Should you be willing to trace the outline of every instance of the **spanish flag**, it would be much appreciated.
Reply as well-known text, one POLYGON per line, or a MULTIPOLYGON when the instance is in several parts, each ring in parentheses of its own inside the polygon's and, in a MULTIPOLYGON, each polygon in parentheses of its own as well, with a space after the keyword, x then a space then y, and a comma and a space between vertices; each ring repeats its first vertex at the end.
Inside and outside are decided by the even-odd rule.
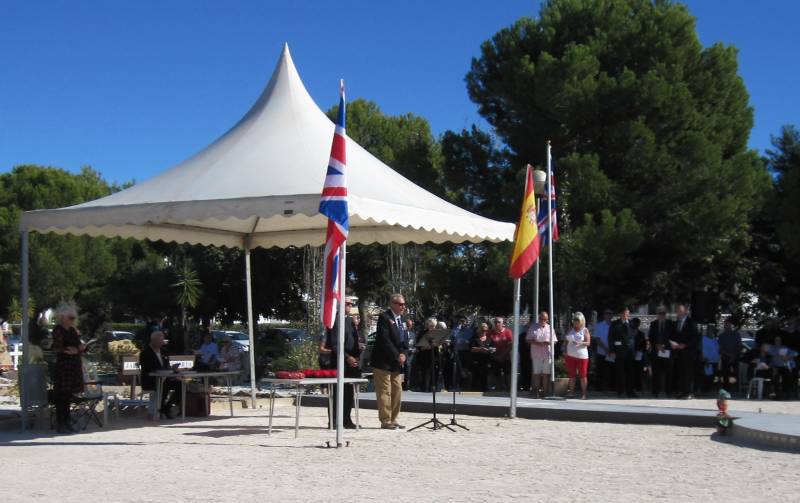
POLYGON ((530 165, 528 165, 525 195, 522 205, 520 219, 515 232, 514 247, 509 270, 509 276, 513 278, 521 278, 538 259, 540 248, 537 219, 536 199, 534 189, 533 174, 530 165))

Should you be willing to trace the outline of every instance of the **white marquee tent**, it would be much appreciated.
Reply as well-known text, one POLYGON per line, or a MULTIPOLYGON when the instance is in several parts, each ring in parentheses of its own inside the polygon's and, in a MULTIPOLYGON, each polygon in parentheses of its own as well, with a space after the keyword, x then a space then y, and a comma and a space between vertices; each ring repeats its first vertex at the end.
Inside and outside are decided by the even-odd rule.
MULTIPOLYGON (((256 247, 323 245, 327 220, 317 212, 335 125, 314 102, 303 85, 286 45, 267 87, 247 114, 232 128, 205 149, 155 177, 113 195, 71 207, 25 212, 21 219, 23 275, 23 303, 28 299, 28 232, 44 232, 157 240, 243 248, 245 252, 248 303, 251 307, 249 260, 249 250, 256 247)), ((350 219, 349 243, 498 242, 513 239, 515 225, 483 218, 449 203, 414 184, 371 155, 354 141, 347 139, 347 176, 350 219)), ((251 387, 255 396, 255 376, 251 350, 251 387)), ((249 319, 251 346, 253 321, 249 319)))

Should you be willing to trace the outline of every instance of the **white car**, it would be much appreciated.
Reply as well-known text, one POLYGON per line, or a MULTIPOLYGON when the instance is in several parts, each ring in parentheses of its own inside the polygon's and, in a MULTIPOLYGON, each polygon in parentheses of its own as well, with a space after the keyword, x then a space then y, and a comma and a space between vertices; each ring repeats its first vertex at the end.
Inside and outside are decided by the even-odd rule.
POLYGON ((212 339, 218 344, 225 335, 231 339, 232 343, 237 344, 245 351, 249 351, 250 343, 248 334, 238 331, 211 330, 212 339))
POLYGON ((133 341, 136 335, 131 332, 125 331, 115 331, 111 330, 113 331, 108 331, 104 332, 105 338, 106 336, 107 341, 129 340, 133 341))

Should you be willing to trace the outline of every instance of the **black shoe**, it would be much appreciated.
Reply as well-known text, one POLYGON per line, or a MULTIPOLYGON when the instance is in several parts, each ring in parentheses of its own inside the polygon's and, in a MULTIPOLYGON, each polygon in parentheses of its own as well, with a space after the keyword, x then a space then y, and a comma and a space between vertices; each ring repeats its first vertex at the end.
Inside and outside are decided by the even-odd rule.
POLYGON ((170 407, 166 407, 168 408, 163 409, 160 411, 161 415, 161 418, 173 419, 176 417, 175 416, 172 412, 170 407))
POLYGON ((394 423, 395 428, 398 429, 404 429, 407 428, 403 425, 397 424, 399 423, 394 423))
POLYGON ((626 395, 628 396, 626 397, 631 398, 639 398, 637 394, 633 392, 630 393, 626 395))
POLYGON ((343 424, 343 428, 348 429, 357 429, 357 425, 351 422, 349 423, 345 423, 343 424))

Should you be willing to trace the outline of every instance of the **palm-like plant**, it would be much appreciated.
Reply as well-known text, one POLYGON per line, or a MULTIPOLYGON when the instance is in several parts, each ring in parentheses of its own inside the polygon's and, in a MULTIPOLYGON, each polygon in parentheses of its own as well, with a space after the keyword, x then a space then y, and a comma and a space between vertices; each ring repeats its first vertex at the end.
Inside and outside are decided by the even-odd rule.
POLYGON ((182 324, 184 331, 184 339, 188 337, 188 333, 186 324, 187 320, 187 310, 194 308, 198 305, 202 291, 202 284, 197 273, 193 268, 190 260, 184 260, 177 270, 176 275, 177 281, 171 286, 177 290, 177 303, 181 307, 182 315, 182 324))
MULTIPOLYGON (((22 320, 22 305, 19 299, 13 296, 10 300, 8 307, 8 321, 12 323, 20 323, 22 320)), ((29 296, 28 303, 28 314, 29 318, 34 316, 35 312, 35 307, 33 299, 29 296)))

